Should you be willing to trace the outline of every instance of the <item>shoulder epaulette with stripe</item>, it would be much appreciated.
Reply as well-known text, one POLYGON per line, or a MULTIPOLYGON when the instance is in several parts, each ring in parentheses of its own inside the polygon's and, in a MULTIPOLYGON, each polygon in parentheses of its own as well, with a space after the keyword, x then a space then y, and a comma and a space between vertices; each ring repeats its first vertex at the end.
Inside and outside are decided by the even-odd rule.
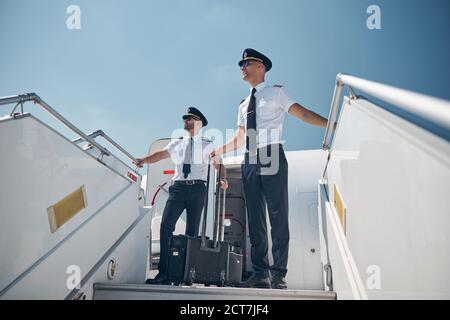
POLYGON ((282 88, 283 86, 284 85, 275 84, 277 85, 273 85, 273 87, 282 88))

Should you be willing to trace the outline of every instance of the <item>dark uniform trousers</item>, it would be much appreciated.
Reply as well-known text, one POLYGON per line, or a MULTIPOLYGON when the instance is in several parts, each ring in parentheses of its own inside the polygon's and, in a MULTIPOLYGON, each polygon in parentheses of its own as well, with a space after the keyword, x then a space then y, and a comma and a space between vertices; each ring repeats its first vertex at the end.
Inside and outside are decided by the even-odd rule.
POLYGON ((284 277, 287 272, 287 268, 289 244, 288 205, 288 164, 281 144, 274 144, 257 150, 257 156, 253 159, 246 154, 243 164, 241 165, 243 182, 247 211, 249 231, 251 246, 251 258, 255 274, 259 276, 279 275, 284 277), (269 267, 268 254, 268 238, 266 220, 266 203, 271 227, 273 265, 269 267))
POLYGON ((184 209, 186 209, 186 235, 194 237, 198 235, 201 214, 204 206, 206 186, 205 183, 197 183, 190 185, 175 182, 172 186, 169 187, 169 197, 165 206, 160 227, 160 260, 158 268, 161 274, 166 274, 167 269, 168 255, 170 248, 170 241, 177 222, 184 209))

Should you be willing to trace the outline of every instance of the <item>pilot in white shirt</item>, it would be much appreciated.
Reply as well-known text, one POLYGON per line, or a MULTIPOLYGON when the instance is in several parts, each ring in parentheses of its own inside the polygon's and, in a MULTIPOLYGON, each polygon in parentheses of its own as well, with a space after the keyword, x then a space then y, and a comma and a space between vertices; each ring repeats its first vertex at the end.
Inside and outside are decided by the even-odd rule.
POLYGON ((199 180, 206 181, 207 175, 207 167, 211 152, 215 149, 213 143, 197 134, 193 136, 188 135, 182 138, 174 140, 164 148, 170 155, 172 161, 175 165, 175 173, 171 181, 199 180), (186 172, 186 167, 184 163, 186 152, 189 147, 192 156, 190 166, 190 172, 185 176, 183 172, 183 165, 186 172))
MULTIPOLYGON (((283 87, 279 85, 272 86, 268 86, 265 81, 255 87, 256 91, 255 95, 256 101, 256 117, 257 131, 256 143, 258 149, 271 144, 284 143, 282 139, 282 135, 284 116, 288 112, 290 107, 295 103, 286 93, 283 87)), ((247 123, 247 116, 248 108, 251 96, 252 88, 250 88, 250 95, 240 104, 239 108, 237 126, 246 128, 247 123)))
MULTIPOLYGON (((170 247, 170 241, 177 221, 184 210, 186 210, 186 235, 194 237, 198 235, 200 220, 205 201, 207 173, 208 169, 209 157, 214 148, 213 144, 199 135, 200 129, 208 124, 207 120, 204 116, 198 109, 191 107, 183 117, 184 123, 184 128, 189 134, 183 138, 174 140, 170 143, 162 150, 145 157, 136 159, 135 164, 140 167, 145 163, 154 163, 163 159, 171 158, 175 165, 175 172, 172 185, 169 188, 169 197, 166 203, 161 222, 160 231, 160 251, 159 274, 153 279, 148 279, 145 283, 152 284, 169 284, 167 277, 167 264, 170 247)), ((226 173, 223 166, 219 166, 219 161, 213 158, 213 164, 216 169, 222 168, 221 175, 223 178, 221 182, 222 190, 228 187, 226 180, 226 173)))
POLYGON ((288 209, 288 164, 283 149, 282 128, 285 113, 289 113, 310 124, 326 127, 327 119, 301 106, 288 96, 282 86, 268 86, 265 82, 265 73, 271 69, 273 63, 266 56, 253 49, 245 49, 239 63, 244 81, 248 82, 250 89, 250 95, 239 105, 238 118, 238 129, 235 137, 226 144, 214 151, 213 156, 218 156, 237 149, 245 143, 245 154, 244 161, 241 167, 247 213, 251 247, 251 258, 254 270, 253 275, 239 286, 245 287, 269 288, 284 289, 288 287, 285 278, 287 271, 289 240, 288 209), (268 240, 266 221, 266 205, 268 210, 271 227, 273 264, 269 266, 268 251, 268 240))

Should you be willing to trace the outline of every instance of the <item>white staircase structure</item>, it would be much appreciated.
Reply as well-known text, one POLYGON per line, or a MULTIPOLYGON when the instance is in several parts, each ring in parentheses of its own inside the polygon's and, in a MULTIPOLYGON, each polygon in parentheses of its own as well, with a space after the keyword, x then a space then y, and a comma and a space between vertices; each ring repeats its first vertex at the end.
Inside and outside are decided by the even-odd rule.
MULTIPOLYGON (((220 299, 224 300, 275 299, 449 299, 450 235, 450 209, 446 198, 450 188, 450 103, 445 101, 339 73, 322 150, 286 152, 289 165, 290 230, 291 236, 287 281, 289 290, 225 288, 199 286, 157 286, 144 284, 159 256, 159 225, 173 171, 171 160, 149 165, 146 180, 141 189, 141 176, 97 141, 101 136, 131 160, 135 159, 101 130, 86 135, 34 94, 0 98, 0 105, 17 104, 13 111, 0 119, 0 257, 0 299, 220 299), (14 111, 28 101, 33 101, 49 112, 80 137, 71 141, 31 114, 14 111), (340 100, 344 86, 349 88, 349 95, 340 100)), ((240 157, 224 159, 230 180, 229 204, 225 213, 232 218, 224 237, 241 241, 246 251, 246 220, 240 176, 240 157)), ((149 152, 162 149, 171 139, 161 139, 153 143, 149 152)), ((184 233, 183 216, 177 225, 175 233, 184 233)), ((251 264, 247 259, 246 270, 251 272, 251 264)), ((209 191, 212 196, 214 180, 209 191)))
POLYGON ((145 269, 148 252, 150 213, 143 205, 140 183, 141 176, 90 137, 79 130, 34 94, 0 99, 0 104, 35 101, 87 141, 88 145, 81 147, 79 141, 72 142, 30 114, 13 112, 0 120, 0 174, 1 178, 0 209, 1 218, 0 231, 0 299, 61 299, 92 298, 94 282, 104 281, 134 283, 142 283, 145 279, 145 269))
POLYGON ((337 79, 324 146, 329 154, 323 177, 319 184, 319 210, 322 262, 326 270, 324 282, 327 289, 336 291, 338 299, 450 299, 450 276, 447 271, 450 266, 450 207, 447 199, 450 189, 450 102, 342 74, 337 79), (350 87, 350 96, 344 97, 342 108, 338 109, 341 91, 344 86, 350 87), (355 95, 354 89, 382 101, 375 103, 362 96, 355 95), (333 125, 337 118, 337 126, 332 141, 333 125))

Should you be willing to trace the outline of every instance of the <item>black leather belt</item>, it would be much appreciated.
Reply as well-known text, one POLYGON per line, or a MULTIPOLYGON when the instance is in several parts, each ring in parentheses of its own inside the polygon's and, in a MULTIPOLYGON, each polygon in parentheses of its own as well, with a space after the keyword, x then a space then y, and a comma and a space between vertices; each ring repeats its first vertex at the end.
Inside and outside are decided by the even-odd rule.
POLYGON ((278 152, 282 152, 284 153, 283 145, 281 144, 270 144, 268 145, 257 149, 257 154, 250 155, 248 151, 244 153, 244 159, 245 163, 248 163, 250 159, 253 159, 256 164, 256 159, 259 159, 259 155, 262 154, 266 157, 271 157, 272 151, 273 150, 278 150, 278 152))
POLYGON ((203 180, 176 180, 178 181, 174 181, 174 185, 175 184, 192 185, 201 183, 204 184, 207 182, 203 180))

